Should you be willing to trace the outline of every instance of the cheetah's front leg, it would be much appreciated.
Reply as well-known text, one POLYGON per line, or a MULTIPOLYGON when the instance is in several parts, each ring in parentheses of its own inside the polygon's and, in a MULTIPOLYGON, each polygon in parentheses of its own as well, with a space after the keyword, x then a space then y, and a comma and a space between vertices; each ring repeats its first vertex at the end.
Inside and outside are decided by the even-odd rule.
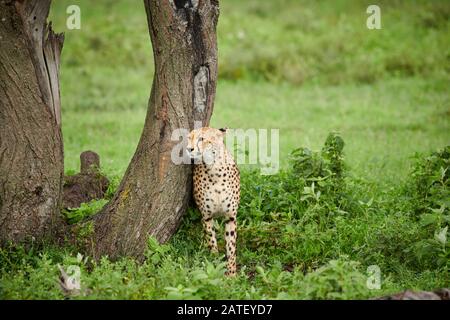
POLYGON ((227 263, 227 276, 236 276, 236 239, 237 235, 236 230, 236 213, 231 214, 226 222, 225 229, 226 251, 227 263))
POLYGON ((218 252, 217 242, 214 227, 214 222, 212 218, 210 217, 203 217, 203 219, 202 219, 205 232, 208 246, 211 251, 211 252, 216 253, 218 252))

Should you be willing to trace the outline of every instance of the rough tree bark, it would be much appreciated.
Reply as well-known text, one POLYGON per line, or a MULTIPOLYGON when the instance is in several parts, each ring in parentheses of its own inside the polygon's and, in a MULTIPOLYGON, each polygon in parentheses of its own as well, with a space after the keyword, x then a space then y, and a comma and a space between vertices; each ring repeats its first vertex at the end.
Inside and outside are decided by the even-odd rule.
POLYGON ((191 167, 187 165, 175 165, 171 160, 172 147, 178 142, 171 141, 171 133, 178 128, 192 129, 195 121, 201 121, 202 125, 207 125, 211 116, 215 96, 217 72, 217 55, 216 28, 219 12, 218 0, 144 0, 150 35, 153 47, 155 71, 145 124, 136 152, 115 195, 108 205, 94 218, 93 255, 97 257, 106 254, 113 258, 123 255, 141 256, 147 243, 147 238, 151 235, 161 242, 166 242, 175 231, 184 212, 186 211, 191 192, 191 167))
POLYGON ((11 241, 16 243, 28 239, 40 240, 52 235, 59 220, 63 170, 63 151, 60 124, 60 102, 58 77, 60 53, 63 45, 63 35, 54 33, 46 22, 51 0, 30 1, 0 1, 0 243, 11 241))

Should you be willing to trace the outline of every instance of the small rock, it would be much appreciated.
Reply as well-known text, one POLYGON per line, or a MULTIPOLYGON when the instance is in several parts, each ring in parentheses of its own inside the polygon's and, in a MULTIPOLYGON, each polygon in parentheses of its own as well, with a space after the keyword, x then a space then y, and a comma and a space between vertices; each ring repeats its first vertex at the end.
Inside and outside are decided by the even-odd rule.
POLYGON ((403 292, 391 295, 375 298, 375 300, 449 300, 450 294, 450 289, 446 288, 442 288, 444 289, 440 289, 433 291, 415 291, 407 290, 403 292))

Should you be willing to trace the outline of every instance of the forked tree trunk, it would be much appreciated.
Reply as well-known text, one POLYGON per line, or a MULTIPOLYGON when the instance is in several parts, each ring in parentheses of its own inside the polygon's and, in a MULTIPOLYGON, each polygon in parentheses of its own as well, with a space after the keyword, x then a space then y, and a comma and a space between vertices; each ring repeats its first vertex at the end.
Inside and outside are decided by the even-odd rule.
POLYGON ((106 254, 113 258, 122 255, 140 256, 143 252, 150 235, 164 243, 175 231, 187 207, 191 191, 191 167, 187 165, 175 165, 171 160, 172 147, 177 143, 171 140, 172 131, 179 128, 192 129, 195 121, 201 121, 203 125, 207 125, 211 116, 215 95, 217 72, 217 59, 216 26, 219 13, 218 0, 145 0, 145 5, 150 35, 153 47, 155 71, 145 124, 136 152, 115 195, 108 205, 94 218, 93 252, 95 257, 106 254))
POLYGON ((16 243, 28 238, 38 240, 45 238, 53 233, 59 217, 63 171, 63 151, 60 124, 60 103, 58 79, 60 54, 63 42, 63 35, 54 33, 46 22, 51 0, 31 0, 13 1, 0 1, 0 242, 4 244, 9 241, 16 243))

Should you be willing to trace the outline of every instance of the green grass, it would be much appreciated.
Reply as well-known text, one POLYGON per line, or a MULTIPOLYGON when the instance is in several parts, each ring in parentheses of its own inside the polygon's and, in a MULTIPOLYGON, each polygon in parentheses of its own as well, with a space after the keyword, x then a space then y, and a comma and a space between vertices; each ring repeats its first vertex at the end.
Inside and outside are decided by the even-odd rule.
MULTIPOLYGON (((236 128, 280 128, 280 154, 283 165, 290 150, 301 145, 317 148, 328 132, 338 129, 348 143, 348 158, 356 173, 370 178, 394 181, 407 173, 409 158, 413 153, 433 150, 449 143, 449 98, 447 93, 449 64, 448 40, 450 7, 445 1, 381 2, 383 29, 370 31, 365 27, 365 1, 359 1, 347 6, 345 1, 322 2, 310 1, 279 1, 275 3, 255 1, 223 1, 218 31, 220 77, 212 126, 236 128)), ((123 174, 136 146, 143 123, 152 79, 153 61, 145 14, 142 2, 110 1, 69 1, 80 5, 82 14, 82 30, 67 30, 65 22, 67 1, 56 1, 53 10, 53 19, 57 30, 66 30, 66 41, 62 58, 61 85, 67 170, 78 168, 77 154, 86 149, 93 149, 100 153, 108 170, 123 174)))
MULTIPOLYGON (((313 149, 318 149, 329 131, 340 131, 347 142, 346 152, 349 164, 357 175, 381 182, 394 182, 406 175, 414 153, 434 150, 449 143, 450 115, 448 92, 443 80, 437 79, 428 80, 416 78, 386 80, 372 85, 359 85, 353 84, 329 87, 312 86, 297 88, 289 84, 275 84, 263 82, 254 83, 246 80, 235 83, 226 82, 219 84, 216 105, 211 125, 215 127, 246 128, 280 128, 280 161, 285 165, 290 151, 299 146, 307 146, 313 149)), ((146 110, 142 108, 131 110, 111 110, 89 111, 64 111, 64 133, 66 169, 76 169, 79 165, 78 154, 85 150, 90 149, 100 153, 105 170, 120 174, 124 172, 137 144, 143 125, 146 110)))
MULTIPOLYGON (((437 236, 449 223, 448 165, 443 154, 430 156, 431 152, 450 144, 449 57, 450 6, 448 1, 378 1, 382 14, 382 30, 366 29, 366 1, 292 1, 222 0, 218 31, 219 57, 219 81, 212 126, 235 128, 280 128, 280 158, 283 170, 270 178, 245 169, 242 174, 242 202, 238 219, 238 261, 241 272, 236 280, 222 277, 223 257, 209 254, 203 245, 199 212, 191 210, 183 220, 181 228, 168 244, 162 246, 150 241, 146 260, 142 265, 126 258, 114 264, 106 259, 97 264, 76 260, 77 247, 36 246, 33 250, 6 248, 0 251, 0 298, 63 298, 55 282, 58 272, 57 265, 80 265, 82 272, 83 298, 161 299, 166 298, 255 298, 336 299, 365 298, 406 289, 430 289, 449 286, 448 239, 441 245, 437 236), (345 176, 341 179, 327 175, 329 162, 324 154, 316 153, 316 161, 323 161, 325 169, 308 178, 290 160, 289 153, 300 146, 319 151, 331 131, 338 131, 345 142, 345 176), (382 273, 382 289, 373 291, 366 288, 367 268, 378 264, 382 273), (311 192, 312 179, 326 179, 311 192)), ((117 181, 124 172, 137 144, 143 125, 153 74, 151 45, 142 1, 74 1, 54 0, 51 15, 56 31, 66 31, 61 70, 61 89, 66 172, 78 171, 80 152, 90 149, 100 153, 103 170, 117 181), (82 16, 82 30, 65 30, 65 10, 68 4, 80 4, 82 16)), ((83 206, 78 215, 93 214, 90 206, 83 206)))
MULTIPOLYGON (((290 168, 267 178, 254 171, 243 171, 242 200, 238 217, 238 261, 240 268, 235 280, 224 277, 223 255, 211 255, 202 240, 200 214, 195 210, 190 210, 183 220, 180 229, 167 245, 159 245, 156 240, 149 239, 145 262, 141 264, 130 258, 124 258, 112 263, 105 257, 99 262, 79 255, 73 243, 63 249, 49 246, 25 249, 14 247, 0 249, 0 296, 9 299, 63 298, 63 294, 57 285, 58 264, 66 268, 76 266, 80 268, 82 291, 72 298, 86 299, 273 299, 362 299, 407 289, 429 290, 449 286, 450 244, 447 238, 450 221, 450 195, 448 166, 450 162, 450 147, 426 157, 418 157, 410 178, 404 185, 378 194, 371 192, 371 185, 348 175, 342 151, 342 140, 336 135, 330 135, 321 152, 311 152, 305 148, 295 151, 290 168), (381 289, 372 290, 367 287, 369 266, 377 266, 381 272, 381 289)), ((85 205, 77 212, 72 212, 73 218, 90 213, 89 205, 85 205)), ((218 243, 223 252, 224 240, 220 234, 218 243)))

